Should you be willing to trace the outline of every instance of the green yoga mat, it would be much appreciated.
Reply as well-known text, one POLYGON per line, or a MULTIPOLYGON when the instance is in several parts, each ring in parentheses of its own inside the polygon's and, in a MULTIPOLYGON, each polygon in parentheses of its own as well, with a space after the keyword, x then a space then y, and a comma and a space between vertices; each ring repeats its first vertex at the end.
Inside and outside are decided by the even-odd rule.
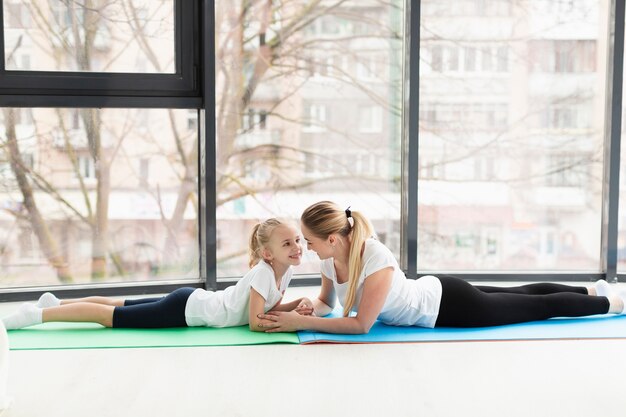
POLYGON ((10 350, 65 349, 112 348, 180 347, 195 346, 224 346, 287 343, 299 344, 297 333, 267 333, 251 332, 247 326, 224 328, 210 328, 202 327, 155 329, 117 329, 105 328, 97 324, 85 323, 48 323, 8 332, 10 350))

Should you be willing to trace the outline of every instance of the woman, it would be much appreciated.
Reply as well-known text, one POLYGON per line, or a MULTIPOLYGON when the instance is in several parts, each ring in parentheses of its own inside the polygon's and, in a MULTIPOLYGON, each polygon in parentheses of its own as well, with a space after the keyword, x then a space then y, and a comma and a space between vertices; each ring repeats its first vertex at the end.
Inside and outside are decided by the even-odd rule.
POLYGON ((311 330, 333 333, 354 334, 367 333, 377 319, 388 325, 432 327, 478 327, 500 325, 547 319, 554 317, 575 317, 609 313, 625 314, 624 295, 612 295, 606 281, 599 281, 590 288, 547 283, 531 284, 518 287, 496 287, 474 286, 458 278, 425 276, 415 280, 406 279, 389 249, 372 237, 373 229, 369 221, 359 212, 343 210, 332 202, 322 201, 307 208, 301 216, 301 230, 309 248, 317 253, 321 260, 322 285, 318 299, 313 301, 315 317, 298 315, 292 312, 269 312, 258 317, 265 320, 261 326, 272 332, 311 330), (333 309, 336 297, 341 301, 344 318, 321 318, 333 309), (357 312, 351 318, 350 312, 357 312))

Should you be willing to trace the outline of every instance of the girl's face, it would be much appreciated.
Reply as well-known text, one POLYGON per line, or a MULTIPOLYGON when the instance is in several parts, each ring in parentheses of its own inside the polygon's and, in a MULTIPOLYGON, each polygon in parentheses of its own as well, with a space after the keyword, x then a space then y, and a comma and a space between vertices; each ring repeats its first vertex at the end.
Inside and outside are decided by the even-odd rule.
POLYGON ((267 259, 281 263, 285 265, 298 265, 301 263, 302 249, 300 236, 298 232, 294 227, 287 225, 280 225, 274 229, 269 241, 267 251, 267 259))
POLYGON ((305 226, 301 223, 301 228, 303 236, 307 244, 307 249, 315 252, 321 260, 330 258, 334 256, 333 248, 330 242, 330 237, 326 239, 319 238, 315 235, 305 226))

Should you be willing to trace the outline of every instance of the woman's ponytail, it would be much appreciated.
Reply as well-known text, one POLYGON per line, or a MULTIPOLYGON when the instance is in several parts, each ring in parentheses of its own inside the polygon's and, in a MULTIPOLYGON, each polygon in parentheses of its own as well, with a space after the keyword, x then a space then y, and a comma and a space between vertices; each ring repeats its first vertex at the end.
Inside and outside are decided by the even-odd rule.
POLYGON ((348 264, 348 281, 349 283, 343 313, 344 317, 348 317, 354 305, 356 298, 356 291, 358 287, 358 282, 363 268, 362 257, 362 253, 364 246, 366 240, 373 236, 374 232, 370 222, 360 212, 351 211, 350 213, 353 220, 353 225, 349 236, 350 240, 350 248, 348 264))

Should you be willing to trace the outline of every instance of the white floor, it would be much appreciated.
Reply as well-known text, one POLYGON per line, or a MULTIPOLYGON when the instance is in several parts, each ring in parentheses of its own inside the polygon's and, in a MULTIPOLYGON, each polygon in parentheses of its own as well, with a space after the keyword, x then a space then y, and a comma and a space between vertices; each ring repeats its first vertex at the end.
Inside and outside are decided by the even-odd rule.
MULTIPOLYGON (((166 416, 427 416, 585 416, 626 417, 626 340, 570 340, 566 341, 470 342, 369 345, 273 345, 230 347, 10 351, 9 393, 13 398, 12 407, 1 417, 166 416)), ((316 295, 316 288, 294 288, 287 296, 316 295)), ((2 304, 0 314, 13 309, 16 305, 2 304)))

